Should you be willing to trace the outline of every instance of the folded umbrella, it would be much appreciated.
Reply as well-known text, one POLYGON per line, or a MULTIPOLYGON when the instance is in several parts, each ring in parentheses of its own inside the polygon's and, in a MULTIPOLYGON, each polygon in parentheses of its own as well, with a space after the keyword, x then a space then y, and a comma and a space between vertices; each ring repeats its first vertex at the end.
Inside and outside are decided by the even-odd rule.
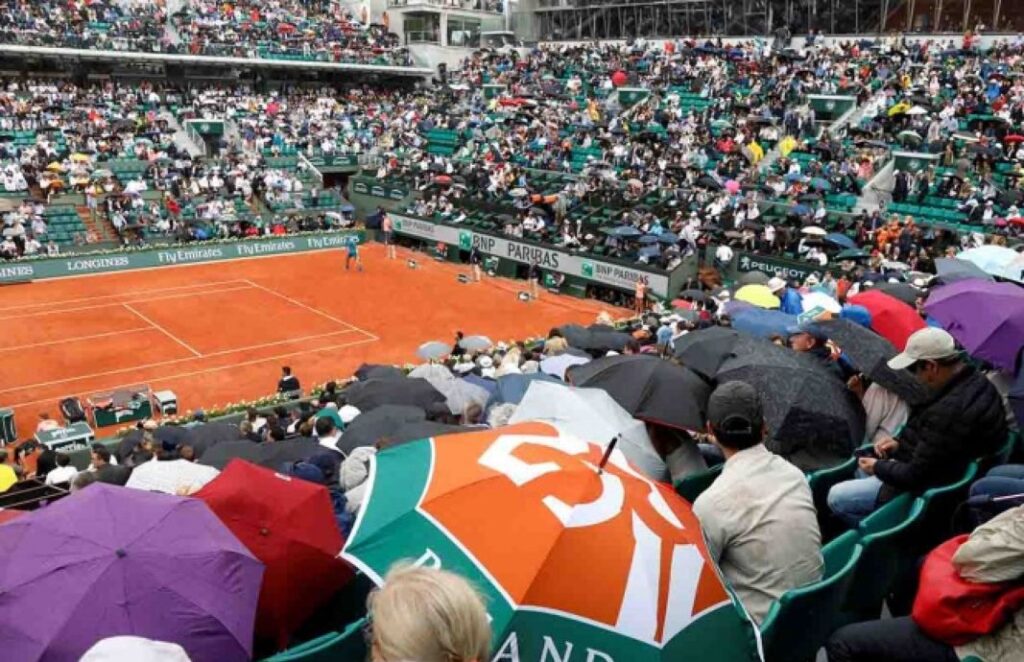
POLYGON ((756 347, 723 362, 716 376, 716 382, 742 381, 751 384, 759 393, 768 434, 767 448, 806 471, 835 466, 849 458, 852 452, 864 439, 865 413, 859 400, 845 385, 818 362, 788 349, 762 341, 756 347))
POLYGON ((965 280, 935 288, 926 303, 925 310, 965 347, 972 356, 987 361, 1012 375, 1018 370, 1017 359, 1024 345, 1024 288, 1010 283, 1000 283, 977 280, 965 280))
POLYGON ((681 364, 708 379, 713 379, 722 363, 732 355, 737 342, 742 335, 740 331, 726 327, 715 326, 690 332, 675 341, 674 346, 674 356, 681 364))
POLYGON ((649 355, 619 355, 600 358, 585 365, 576 366, 566 371, 568 381, 576 386, 605 389, 632 417, 649 422, 689 430, 703 430, 705 423, 707 401, 711 391, 708 385, 696 372, 649 355))
POLYGON ((935 261, 936 275, 941 282, 947 284, 968 279, 978 279, 990 281, 994 278, 973 262, 954 258, 937 258, 935 261))
POLYGON ((322 448, 316 441, 302 439, 300 440, 287 440, 268 443, 255 443, 248 440, 230 441, 219 443, 208 450, 198 461, 202 464, 223 470, 232 459, 243 459, 258 465, 270 468, 276 468, 285 463, 308 459, 322 448))
POLYGON ((544 423, 528 423, 408 444, 378 454, 371 466, 370 490, 343 555, 378 583, 397 560, 430 556, 433 563, 464 576, 484 593, 494 637, 494 658, 515 657, 507 651, 541 651, 556 631, 577 650, 601 651, 607 659, 653 662, 684 659, 718 662, 757 658, 754 628, 730 598, 706 548, 700 528, 688 505, 668 486, 645 478, 617 449, 611 452, 602 472, 595 470, 605 452, 601 446, 563 434, 544 423))
POLYGON ((426 410, 436 403, 446 401, 445 396, 426 380, 414 378, 404 379, 372 379, 350 385, 344 392, 347 402, 364 413, 384 404, 396 404, 416 406, 426 410))
POLYGON ((123 488, 97 483, 72 496, 0 526, 0 617, 3 623, 4 660, 78 660, 96 641, 110 636, 129 635, 180 644, 193 660, 245 661, 252 658, 253 627, 264 565, 223 525, 205 503, 198 500, 123 488))
POLYGON ((404 405, 382 405, 366 413, 362 413, 350 424, 345 429, 336 445, 338 449, 347 455, 351 454, 357 447, 373 447, 378 440, 391 435, 400 429, 404 424, 423 421, 427 418, 425 411, 419 407, 404 405))
POLYGON ((280 649, 286 648, 292 634, 354 576, 353 568, 338 557, 344 542, 336 521, 329 492, 324 486, 289 476, 240 460, 235 460, 214 480, 193 496, 204 502, 265 567, 256 616, 256 637, 272 642, 280 649))
POLYGON ((864 307, 871 314, 871 328, 889 340, 900 352, 906 347, 907 339, 916 331, 925 327, 925 323, 914 308, 882 291, 876 290, 870 290, 848 298, 847 303, 864 307))

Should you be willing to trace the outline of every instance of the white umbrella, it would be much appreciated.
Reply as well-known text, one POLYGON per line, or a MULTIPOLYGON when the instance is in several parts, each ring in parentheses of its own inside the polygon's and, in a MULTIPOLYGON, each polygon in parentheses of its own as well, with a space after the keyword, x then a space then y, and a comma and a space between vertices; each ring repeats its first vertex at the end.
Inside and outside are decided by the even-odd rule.
POLYGON ((915 116, 925 115, 930 114, 928 110, 920 106, 914 106, 908 110, 907 110, 905 114, 915 116))
POLYGON ((481 335, 475 335, 471 336, 468 336, 459 341, 459 346, 465 350, 470 352, 474 352, 486 350, 494 345, 493 341, 489 338, 481 335))
POLYGON ((823 292, 817 291, 812 291, 802 297, 801 303, 804 312, 811 310, 817 307, 821 308, 828 312, 837 314, 841 312, 842 306, 834 298, 823 292))
POLYGON ((523 398, 508 424, 513 424, 531 420, 547 422, 560 429, 564 433, 606 446, 618 437, 617 447, 633 465, 649 478, 661 481, 671 480, 667 466, 654 449, 643 422, 636 420, 603 390, 595 388, 578 388, 539 380, 531 382, 523 398))
POLYGON ((813 236, 825 236, 828 234, 826 230, 820 227, 816 226, 810 226, 802 229, 801 232, 806 235, 813 236))
POLYGON ((575 365, 580 365, 588 363, 591 359, 587 357, 578 356, 573 354, 564 353, 559 355, 548 357, 543 359, 540 364, 541 371, 564 380, 566 370, 575 365))
POLYGON ((470 404, 477 403, 483 408, 486 404, 490 395, 488 391, 482 387, 467 381, 456 378, 447 367, 439 364, 425 364, 413 369, 407 377, 424 379, 445 396, 448 409, 454 414, 462 414, 470 404))
POLYGON ((129 488, 175 494, 182 489, 199 489, 218 476, 220 472, 216 468, 198 464, 182 459, 167 461, 148 461, 136 467, 132 472, 126 485, 129 488))
POLYGON ((417 353, 419 357, 425 360, 436 360, 448 355, 451 351, 452 347, 445 343, 438 341, 429 341, 419 346, 417 353))

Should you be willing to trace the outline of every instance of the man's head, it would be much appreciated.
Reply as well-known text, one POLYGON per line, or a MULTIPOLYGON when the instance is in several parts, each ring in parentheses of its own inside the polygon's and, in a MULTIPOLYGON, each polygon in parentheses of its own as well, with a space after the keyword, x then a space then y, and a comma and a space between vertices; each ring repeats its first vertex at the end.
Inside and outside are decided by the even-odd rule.
POLYGON ((727 453, 740 451, 757 445, 762 442, 764 430, 763 414, 759 397, 755 389, 745 382, 733 381, 719 385, 710 396, 708 407, 708 430, 714 437, 718 445, 727 453))
POLYGON ((284 366, 281 368, 282 376, 287 377, 291 375, 291 370, 290 366, 284 366))
POLYGON ((57 453, 56 458, 56 463, 58 467, 67 467, 71 462, 70 456, 64 453, 57 453))
POLYGON ((939 388, 948 382, 962 366, 962 356, 952 336, 945 330, 933 327, 927 327, 912 334, 907 342, 906 349, 888 362, 888 366, 895 370, 907 369, 920 381, 930 388, 939 388))
POLYGON ((91 458, 94 468, 98 469, 109 464, 111 456, 110 451, 105 447, 100 444, 95 444, 92 448, 91 458))
POLYGON ((326 416, 321 416, 316 419, 315 426, 315 433, 318 438, 323 438, 332 436, 335 430, 335 425, 331 418, 326 416))

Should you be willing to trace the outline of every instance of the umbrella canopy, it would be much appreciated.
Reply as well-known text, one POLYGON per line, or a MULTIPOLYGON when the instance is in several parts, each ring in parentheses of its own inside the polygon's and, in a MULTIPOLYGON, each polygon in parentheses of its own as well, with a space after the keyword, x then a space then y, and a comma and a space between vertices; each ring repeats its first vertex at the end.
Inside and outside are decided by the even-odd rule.
POLYGON ((202 487, 218 476, 219 472, 216 468, 181 459, 166 461, 153 461, 145 462, 134 468, 127 482, 126 487, 169 494, 177 494, 179 490, 186 489, 193 491, 202 487))
POLYGON ((385 404, 409 405, 419 407, 425 410, 430 408, 433 404, 446 401, 445 396, 426 380, 417 378, 399 379, 371 379, 353 384, 344 391, 347 401, 364 413, 385 404))
POLYGON ((588 357, 582 357, 566 353, 544 358, 540 363, 540 369, 543 373, 551 375, 564 380, 566 370, 573 366, 588 363, 592 360, 588 357))
POLYGON ((678 659, 714 661, 757 658, 752 627, 732 602, 714 568, 696 520, 687 504, 667 486, 645 478, 615 449, 602 473, 596 471, 605 449, 563 434, 543 423, 527 423, 447 438, 441 437, 406 445, 378 454, 371 467, 370 491, 343 554, 377 583, 399 558, 423 558, 464 576, 484 592, 494 636, 494 659, 512 658, 510 651, 541 651, 553 631, 579 650, 599 651, 608 659, 642 662, 678 659))
POLYGON ((488 337, 481 335, 466 336, 458 342, 459 346, 463 349, 470 352, 477 352, 486 350, 494 345, 493 341, 488 337))
POLYGON ((487 403, 488 407, 495 404, 506 403, 516 404, 520 402, 533 381, 543 381, 558 382, 555 378, 543 372, 524 374, 514 373, 501 376, 496 381, 496 389, 487 403))
POLYGON ((645 421, 688 430, 702 430, 705 424, 706 406, 710 391, 708 384, 691 370, 649 355, 620 355, 601 358, 587 364, 574 367, 567 371, 567 378, 573 385, 603 389, 632 416, 645 421))
POLYGON ((417 350, 417 355, 424 360, 438 360, 450 354, 452 349, 451 345, 438 341, 429 341, 419 346, 417 350))
POLYGON ((481 387, 455 377, 447 367, 439 364, 424 364, 412 370, 409 374, 409 378, 421 378, 426 380, 445 396, 446 403, 453 414, 462 414, 471 404, 475 403, 483 407, 487 401, 490 395, 489 391, 481 387))
POLYGON ((306 459, 322 449, 316 441, 306 440, 287 440, 270 443, 254 443, 248 440, 221 442, 208 450, 198 461, 202 464, 223 470, 232 459, 242 459, 269 468, 276 468, 285 463, 306 459))
POLYGON ((935 265, 937 278, 944 283, 947 284, 967 279, 978 279, 991 281, 993 278, 972 261, 953 258, 936 258, 935 265))
POLYGON ((733 328, 757 337, 768 338, 776 334, 784 336, 787 334, 787 329, 797 324, 797 317, 777 310, 768 310, 757 308, 749 308, 733 313, 732 322, 733 328))
POLYGON ((537 381, 531 384, 513 416, 509 420, 509 424, 536 421, 548 422, 563 433, 582 439, 593 439, 605 448, 615 439, 617 447, 632 464, 653 480, 671 482, 671 477, 665 463, 655 450, 649 437, 644 423, 633 418, 604 391, 600 389, 570 387, 566 385, 537 381))
POLYGON ((731 356, 738 340, 743 336, 739 331, 725 327, 714 326, 709 328, 693 331, 676 340, 674 346, 674 356, 684 366, 709 379, 713 379, 722 363, 731 356))
POLYGON ((836 344, 857 370, 907 402, 911 404, 923 401, 927 394, 921 384, 906 371, 895 371, 887 366, 887 361, 897 354, 895 347, 888 340, 867 328, 847 319, 835 319, 815 323, 815 327, 836 344))
POLYGON ((779 298, 773 294, 771 290, 765 285, 757 284, 750 284, 742 287, 737 290, 733 298, 739 301, 743 301, 765 309, 776 309, 780 307, 781 303, 779 298))
POLYGON ((961 252, 955 258, 968 261, 978 266, 983 271, 992 275, 1000 275, 1008 264, 1017 258, 1019 254, 1009 248, 996 245, 988 244, 961 252))
POLYGON ((717 382, 744 381, 754 387, 760 395, 769 439, 766 443, 769 450, 786 458, 805 471, 835 466, 849 458, 852 452, 864 440, 865 414, 859 399, 838 379, 831 374, 819 363, 790 350, 767 342, 759 342, 749 350, 723 362, 716 376, 717 382))
POLYGON ((633 238, 640 237, 643 233, 635 227, 625 225, 609 229, 603 230, 608 235, 621 238, 633 238))
POLYGON ((745 272, 740 275, 737 280, 740 285, 749 285, 754 284, 765 285, 770 281, 770 276, 760 271, 748 271, 750 272, 745 272))
POLYGON ((828 234, 828 232, 822 228, 817 226, 810 226, 802 228, 801 232, 806 235, 810 236, 819 237, 826 237, 828 234))
POLYGON ((1010 283, 998 283, 979 280, 964 280, 934 289, 926 304, 925 311, 937 321, 966 348, 971 355, 989 362, 1012 375, 1017 371, 1017 357, 1024 345, 1024 288, 1010 283))
POLYGON ((382 405, 366 413, 362 413, 346 427, 337 443, 337 448, 347 455, 352 453, 355 449, 361 447, 374 446, 380 439, 391 436, 407 423, 423 422, 426 418, 425 410, 417 407, 405 405, 382 405))
POLYGON ((820 308, 831 313, 841 313, 842 307, 837 300, 825 292, 814 290, 802 296, 801 301, 801 305, 804 312, 810 311, 816 308, 820 308))
POLYGON ((398 367, 391 365, 367 364, 364 363, 355 371, 354 376, 360 381, 366 381, 372 379, 401 379, 405 377, 404 372, 398 367))
POLYGON ((630 340, 629 334, 617 331, 610 327, 595 325, 588 328, 573 324, 560 327, 563 336, 568 344, 579 349, 601 352, 614 351, 621 351, 630 340))
POLYGON ((249 660, 252 656, 253 624, 264 567, 201 501, 101 484, 91 485, 77 494, 0 526, 0 612, 4 625, 4 658, 12 660, 77 660, 98 640, 111 636, 130 635, 180 644, 193 660, 249 660))
POLYGON ((924 296, 924 293, 908 283, 898 282, 883 282, 875 285, 871 288, 885 293, 911 306, 915 306, 918 298, 924 296))
POLYGON ((829 233, 824 236, 825 241, 845 249, 856 249, 857 245, 854 239, 845 234, 839 233, 829 233))
POLYGON ((353 576, 352 567, 337 557, 344 543, 335 519, 330 496, 325 487, 302 479, 283 475, 241 460, 233 460, 219 476, 193 496, 206 504, 265 567, 256 618, 256 636, 271 641, 280 648, 286 647, 291 634, 353 576))
POLYGON ((871 328, 889 340, 900 351, 904 350, 908 337, 916 331, 925 327, 925 323, 914 308, 882 291, 876 290, 870 290, 848 298, 847 302, 867 309, 871 315, 871 328))
POLYGON ((836 254, 836 259, 843 260, 856 260, 865 259, 870 257, 870 253, 861 249, 846 249, 836 254))
POLYGON ((380 439, 377 444, 378 448, 382 450, 411 442, 443 435, 453 435, 471 431, 478 428, 444 424, 433 421, 426 420, 424 421, 404 423, 389 435, 380 439))

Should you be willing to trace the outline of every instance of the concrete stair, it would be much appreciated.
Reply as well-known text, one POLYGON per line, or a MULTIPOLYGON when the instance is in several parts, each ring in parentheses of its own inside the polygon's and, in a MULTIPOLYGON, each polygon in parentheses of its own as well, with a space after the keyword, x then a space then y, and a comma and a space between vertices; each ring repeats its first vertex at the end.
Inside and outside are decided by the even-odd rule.
POLYGON ((92 220, 88 206, 81 206, 76 206, 76 210, 87 230, 101 242, 118 242, 118 236, 112 224, 98 212, 95 221, 92 220))

